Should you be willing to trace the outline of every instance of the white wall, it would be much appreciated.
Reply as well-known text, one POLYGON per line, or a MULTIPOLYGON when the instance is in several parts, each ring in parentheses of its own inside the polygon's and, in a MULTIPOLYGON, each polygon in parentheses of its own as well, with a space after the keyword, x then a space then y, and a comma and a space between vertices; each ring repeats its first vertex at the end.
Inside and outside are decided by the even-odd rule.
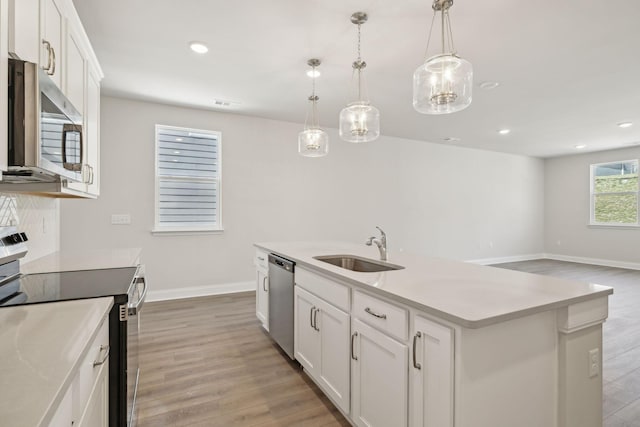
POLYGON ((640 158, 640 146, 629 148, 547 159, 545 163, 545 252, 570 257, 588 258, 598 260, 612 260, 614 264, 622 262, 640 264, 640 229, 595 227, 589 226, 590 204, 590 164, 640 158))
POLYGON ((402 249, 416 253, 461 259, 473 259, 541 253, 543 249, 543 196, 544 162, 538 159, 387 137, 369 144, 354 145, 339 140, 335 130, 330 130, 330 155, 316 160, 297 155, 297 135, 302 125, 231 114, 227 114, 107 97, 102 97, 101 196, 96 200, 63 200, 61 206, 62 249, 78 247, 142 247, 150 283, 157 290, 251 281, 254 276, 252 243, 257 241, 340 240, 361 243, 376 232, 374 226, 379 225, 387 231, 391 251, 402 249), (159 236, 150 234, 154 219, 154 124, 181 126, 222 131, 224 234, 191 236, 159 236), (116 226, 109 224, 112 213, 129 213, 133 217, 131 226, 116 226))

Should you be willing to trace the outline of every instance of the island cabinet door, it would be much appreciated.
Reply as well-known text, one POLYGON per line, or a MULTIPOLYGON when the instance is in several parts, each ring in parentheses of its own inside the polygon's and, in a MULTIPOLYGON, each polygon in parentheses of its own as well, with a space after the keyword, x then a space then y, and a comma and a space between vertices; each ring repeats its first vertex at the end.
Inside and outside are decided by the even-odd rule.
POLYGON ((453 427, 454 402, 453 397, 454 371, 453 353, 454 349, 453 330, 447 327, 416 315, 414 322, 410 360, 410 427, 453 427))
POLYGON ((295 291, 294 308, 295 312, 294 321, 294 354, 297 361, 301 364, 308 374, 315 378, 316 373, 318 369, 320 358, 320 334, 315 325, 317 321, 318 298, 295 285, 295 291))
POLYGON ((267 272, 259 268, 256 271, 256 315, 264 327, 268 332, 268 312, 269 306, 268 277, 267 272))
POLYGON ((357 426, 370 427, 386 427, 390 426, 399 427, 407 426, 408 400, 408 351, 407 346, 365 324, 356 318, 352 320, 352 347, 351 352, 352 380, 352 418, 357 426))

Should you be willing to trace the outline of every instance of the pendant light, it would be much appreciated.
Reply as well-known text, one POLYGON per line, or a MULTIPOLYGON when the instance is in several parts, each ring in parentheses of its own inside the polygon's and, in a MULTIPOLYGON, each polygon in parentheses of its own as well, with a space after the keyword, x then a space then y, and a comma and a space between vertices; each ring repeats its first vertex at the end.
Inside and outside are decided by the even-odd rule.
POLYGON ((413 106, 418 112, 426 114, 447 114, 462 110, 470 105, 472 100, 472 80, 473 72, 471 64, 458 56, 455 50, 449 16, 449 10, 454 0, 434 0, 432 7, 434 14, 427 44, 427 52, 437 12, 440 12, 441 30, 441 53, 429 58, 414 72, 413 81, 413 106))
POLYGON ((307 60, 307 64, 312 67, 311 73, 307 73, 312 77, 312 95, 308 97, 310 105, 305 122, 304 130, 298 134, 298 151, 302 156, 311 157, 321 157, 328 154, 328 136, 326 132, 320 128, 317 109, 317 102, 319 98, 315 93, 315 79, 320 74, 316 72, 316 68, 321 64, 320 60, 315 58, 307 60))
POLYGON ((360 45, 361 37, 361 25, 367 22, 368 17, 366 13, 362 12, 352 13, 351 22, 357 25, 358 29, 358 44, 357 46, 358 56, 356 60, 352 65, 357 79, 357 100, 349 104, 341 111, 339 119, 339 134, 342 139, 349 142, 358 143, 372 141, 378 138, 380 134, 380 117, 378 109, 370 104, 366 96, 366 87, 363 91, 363 80, 362 73, 367 63, 361 59, 360 45))

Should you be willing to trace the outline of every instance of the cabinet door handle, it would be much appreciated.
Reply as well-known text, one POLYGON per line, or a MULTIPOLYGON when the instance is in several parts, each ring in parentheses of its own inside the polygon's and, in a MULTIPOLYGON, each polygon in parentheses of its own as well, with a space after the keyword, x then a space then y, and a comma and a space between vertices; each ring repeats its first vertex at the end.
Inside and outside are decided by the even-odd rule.
POLYGON ((262 284, 264 292, 268 292, 268 289, 266 287, 266 281, 268 277, 266 276, 264 277, 263 278, 263 284, 262 284))
POLYGON ((109 355, 110 348, 109 345, 105 346, 101 345, 100 348, 100 352, 103 352, 101 351, 106 350, 103 357, 100 361, 94 361, 93 363, 93 367, 99 366, 105 363, 109 355))
POLYGON ((359 333, 355 332, 352 334, 351 341, 351 356, 353 360, 357 361, 358 359, 356 355, 354 353, 354 348, 355 346, 354 341, 358 334, 359 333))
POLYGON ((90 177, 88 185, 93 185, 94 183, 94 170, 93 166, 89 165, 88 164, 90 175, 89 175, 90 177))
POLYGON ((373 316, 381 319, 385 319, 387 318, 386 314, 380 314, 373 312, 369 307, 365 307, 365 312, 373 316))
POLYGON ((315 327, 313 323, 314 315, 315 306, 310 309, 310 325, 314 330, 315 328, 315 327))
POLYGON ((42 70, 48 71, 50 70, 52 65, 51 48, 50 42, 44 39, 42 39, 42 43, 46 49, 47 50, 48 60, 47 65, 46 67, 42 66, 42 70))
POLYGON ((417 339, 421 337, 423 335, 419 331, 414 335, 413 340, 413 364, 414 368, 420 370, 421 368, 421 364, 417 362, 416 357, 417 339))
POLYGON ((46 72, 51 76, 53 76, 56 72, 56 50, 53 48, 51 48, 51 56, 53 56, 53 66, 51 70, 51 72, 46 72))
POLYGON ((257 256, 258 260, 263 261, 266 259, 263 257, 258 257, 257 256))
POLYGON ((316 308, 314 313, 314 317, 313 324, 314 328, 316 331, 320 331, 320 330, 317 324, 317 315, 320 310, 321 309, 316 308))

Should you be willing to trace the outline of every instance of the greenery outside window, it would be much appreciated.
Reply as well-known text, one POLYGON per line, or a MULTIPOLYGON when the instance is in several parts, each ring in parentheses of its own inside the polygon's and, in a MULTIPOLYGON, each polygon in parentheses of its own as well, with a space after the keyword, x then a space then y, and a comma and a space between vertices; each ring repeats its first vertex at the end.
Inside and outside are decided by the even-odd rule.
POLYGON ((639 226, 639 215, 640 207, 639 203, 640 187, 638 176, 638 159, 591 165, 591 225, 639 226))
POLYGON ((156 180, 155 199, 155 223, 154 232, 185 233, 222 231, 221 214, 221 132, 156 125, 156 161, 155 176, 156 180))

